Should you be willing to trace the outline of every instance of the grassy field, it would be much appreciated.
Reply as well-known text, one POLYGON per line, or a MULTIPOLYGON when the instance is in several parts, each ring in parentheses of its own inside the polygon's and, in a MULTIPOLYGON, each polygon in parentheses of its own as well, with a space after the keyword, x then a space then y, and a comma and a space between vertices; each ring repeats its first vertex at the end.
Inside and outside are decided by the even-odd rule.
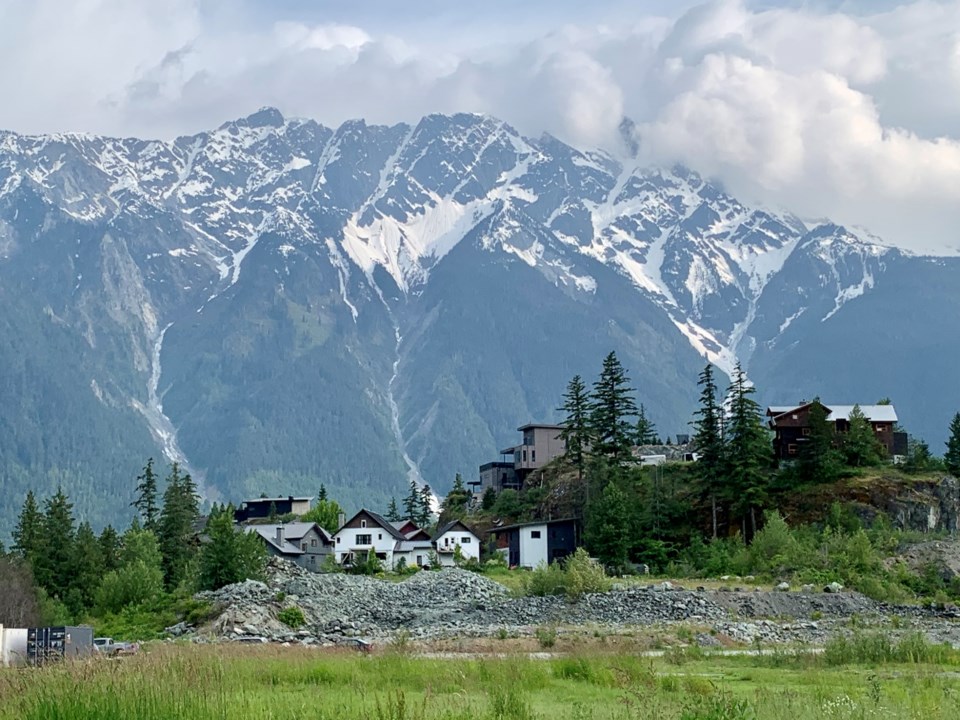
POLYGON ((954 719, 960 715, 960 658, 955 652, 910 641, 897 646, 876 638, 836 645, 821 656, 709 657, 679 651, 655 660, 631 654, 580 654, 541 660, 525 656, 469 659, 426 659, 393 649, 369 655, 302 648, 156 645, 137 658, 102 660, 36 670, 0 670, 0 718, 23 720, 189 720, 267 718, 278 720, 464 720, 599 719, 758 720, 841 718, 954 719))

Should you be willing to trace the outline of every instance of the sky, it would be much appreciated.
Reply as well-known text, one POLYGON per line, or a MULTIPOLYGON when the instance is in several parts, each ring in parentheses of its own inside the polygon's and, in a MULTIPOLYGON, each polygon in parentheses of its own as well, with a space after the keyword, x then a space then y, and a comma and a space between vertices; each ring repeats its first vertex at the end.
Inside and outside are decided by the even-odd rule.
POLYGON ((623 151, 618 128, 623 117, 632 118, 643 163, 683 163, 715 180, 741 199, 793 212, 807 220, 826 218, 873 233, 885 242, 921 253, 960 255, 960 0, 486 0, 482 4, 445 0, 143 0, 0 0, 0 128, 26 133, 78 131, 165 139, 205 130, 270 104, 289 116, 313 118, 331 127, 358 116, 375 123, 414 122, 426 113, 467 111, 493 114, 533 137, 547 131, 574 145, 623 151))

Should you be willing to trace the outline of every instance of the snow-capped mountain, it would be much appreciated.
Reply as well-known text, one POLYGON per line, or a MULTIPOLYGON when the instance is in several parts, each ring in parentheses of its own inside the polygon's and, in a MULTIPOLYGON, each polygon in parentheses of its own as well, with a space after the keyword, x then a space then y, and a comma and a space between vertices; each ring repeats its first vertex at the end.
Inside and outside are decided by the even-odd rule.
MULTIPOLYGON (((151 452, 184 462, 205 480, 209 494, 237 499, 246 492, 312 490, 322 481, 351 502, 376 502, 400 490, 408 476, 443 488, 510 441, 517 423, 554 418, 565 383, 575 372, 592 379, 605 352, 616 348, 663 435, 685 432, 696 394, 695 377, 705 357, 726 371, 742 360, 770 400, 791 401, 798 392, 866 402, 888 394, 909 410, 895 375, 876 385, 861 371, 846 385, 833 384, 835 364, 855 357, 857 342, 905 324, 913 303, 833 339, 825 360, 812 350, 857 308, 869 316, 870 301, 895 279, 926 273, 955 280, 956 263, 911 257, 833 224, 809 226, 788 213, 744 205, 715 184, 683 168, 644 168, 630 155, 575 149, 550 136, 526 138, 498 119, 477 115, 427 116, 414 126, 379 127, 353 120, 334 130, 265 109, 215 130, 167 142, 68 134, 34 137, 0 132, 0 315, 6 320, 0 354, 14 369, 0 390, 0 421, 9 431, 0 451, 14 489, 36 472, 86 488, 122 488, 116 506, 121 508, 138 465, 151 452)), ((912 421, 935 437, 943 417, 918 412, 912 421)))

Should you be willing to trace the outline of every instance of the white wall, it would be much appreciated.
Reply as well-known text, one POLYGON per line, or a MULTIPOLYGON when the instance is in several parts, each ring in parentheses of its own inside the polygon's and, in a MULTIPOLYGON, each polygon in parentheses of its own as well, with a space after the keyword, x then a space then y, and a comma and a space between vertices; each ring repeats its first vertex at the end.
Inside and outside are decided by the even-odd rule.
POLYGON ((535 568, 539 565, 548 563, 547 541, 547 525, 533 525, 520 528, 520 565, 524 567, 535 568), (539 537, 534 537, 535 533, 539 533, 539 537))
POLYGON ((438 537, 436 541, 436 547, 443 565, 450 566, 454 565, 453 554, 456 545, 460 545, 461 551, 465 560, 472 559, 480 560, 480 540, 474 534, 467 531, 451 530, 438 537))
MULTIPOLYGON (((389 568, 393 568, 393 551, 396 541, 394 537, 383 528, 368 521, 368 528, 342 528, 334 537, 334 547, 337 562, 342 564, 344 556, 352 551, 357 555, 361 553, 366 554, 369 548, 373 547, 375 553, 381 553, 386 555, 385 565, 389 568), (366 534, 371 535, 371 545, 358 545, 356 536, 366 534)), ((358 557, 359 561, 366 557, 358 557)))

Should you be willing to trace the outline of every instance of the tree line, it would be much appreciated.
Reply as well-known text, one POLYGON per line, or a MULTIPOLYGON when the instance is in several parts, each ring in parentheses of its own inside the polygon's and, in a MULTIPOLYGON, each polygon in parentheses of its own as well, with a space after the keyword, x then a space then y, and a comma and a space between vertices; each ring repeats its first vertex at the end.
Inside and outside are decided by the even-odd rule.
POLYGON ((103 616, 171 596, 188 596, 197 590, 212 589, 262 574, 266 551, 257 537, 234 526, 234 506, 213 505, 205 521, 201 519, 199 494, 194 479, 174 462, 163 480, 158 477, 151 458, 136 479, 135 516, 127 529, 120 533, 110 524, 97 535, 87 521, 77 523, 70 499, 62 488, 41 503, 31 490, 27 495, 14 528, 12 550, 3 560, 18 584, 32 611, 16 618, 22 622, 29 617, 36 623, 41 617, 62 622, 94 615, 103 616))

